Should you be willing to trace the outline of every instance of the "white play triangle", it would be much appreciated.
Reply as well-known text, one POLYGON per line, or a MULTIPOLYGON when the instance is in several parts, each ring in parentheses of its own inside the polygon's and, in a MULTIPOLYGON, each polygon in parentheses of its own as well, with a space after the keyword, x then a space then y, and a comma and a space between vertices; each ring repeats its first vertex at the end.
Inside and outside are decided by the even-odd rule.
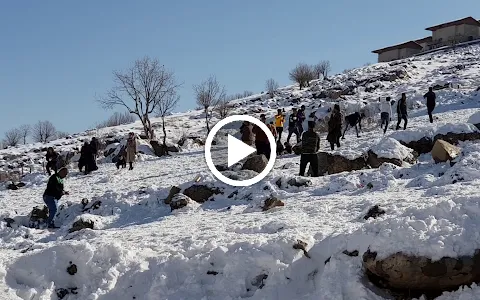
POLYGON ((255 148, 248 145, 236 138, 231 135, 228 135, 228 167, 230 167, 254 152, 256 152, 255 148))

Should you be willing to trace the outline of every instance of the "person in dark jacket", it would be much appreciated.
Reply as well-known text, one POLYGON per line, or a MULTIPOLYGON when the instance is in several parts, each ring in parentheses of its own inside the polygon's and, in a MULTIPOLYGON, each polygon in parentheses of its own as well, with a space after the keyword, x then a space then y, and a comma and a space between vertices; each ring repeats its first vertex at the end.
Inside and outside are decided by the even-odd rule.
POLYGON ((429 117, 430 123, 433 123, 433 110, 435 109, 436 101, 436 95, 433 91, 433 88, 431 87, 430 86, 429 91, 422 97, 426 98, 427 102, 427 110, 429 117))
POLYGON ((255 138, 254 137, 253 130, 253 126, 250 122, 246 121, 244 121, 241 126, 240 129, 241 137, 241 141, 248 145, 252 146, 254 143, 255 138))
POLYGON ((80 152, 80 157, 78 163, 78 167, 80 172, 82 172, 83 169, 86 165, 87 158, 86 158, 89 147, 89 143, 87 142, 85 142, 82 146, 80 152))
POLYGON ((332 152, 334 150, 335 146, 340 147, 340 140, 342 133, 342 115, 340 111, 340 106, 337 104, 335 104, 328 122, 328 129, 327 140, 329 141, 331 148, 332 152))
MULTIPOLYGON (((254 126, 253 128, 253 132, 255 135, 255 144, 257 151, 257 155, 261 155, 261 154, 265 155, 267 159, 270 159, 270 155, 271 149, 269 141, 266 133, 258 126, 254 126)), ((260 117, 261 120, 264 124, 266 121, 266 119, 264 114, 263 113, 260 117)))
POLYGON ((400 129, 400 125, 403 118, 404 121, 404 130, 406 129, 408 121, 407 118, 408 116, 407 111, 407 107, 406 94, 404 93, 402 93, 401 99, 398 101, 397 106, 397 114, 398 120, 396 128, 396 130, 400 129))
POLYGON ((120 169, 120 167, 125 168, 126 168, 126 154, 125 147, 122 147, 120 151, 119 150, 118 159, 116 163, 117 170, 118 169, 120 169))
POLYGON ((314 121, 308 121, 308 130, 302 134, 302 148, 300 163, 300 170, 299 175, 304 176, 307 164, 310 163, 310 167, 312 171, 312 177, 319 177, 318 170, 318 157, 316 153, 320 150, 320 136, 314 131, 315 123, 314 121))
POLYGON ((96 161, 98 154, 99 147, 99 143, 95 136, 93 137, 90 143, 91 150, 94 157, 95 162, 96 161))
POLYGON ((300 134, 298 130, 298 125, 297 127, 298 122, 297 113, 298 113, 296 108, 293 108, 292 112, 289 117, 288 131, 289 131, 287 138, 287 143, 290 144, 289 142, 292 135, 292 134, 296 134, 297 144, 300 140, 300 134))
POLYGON ((362 129, 361 125, 361 121, 363 117, 361 113, 357 112, 354 113, 349 115, 348 114, 345 118, 346 125, 344 130, 343 132, 342 139, 344 139, 345 134, 349 127, 355 127, 357 137, 361 137, 359 135, 359 128, 362 129))
POLYGON ((305 105, 302 105, 300 109, 297 113, 297 123, 298 131, 301 137, 304 131, 303 124, 306 118, 305 109, 305 105))
POLYGON ((94 154, 91 143, 90 144, 86 143, 85 142, 84 157, 84 163, 85 169, 84 174, 87 175, 93 171, 97 170, 98 168, 96 165, 94 157, 94 154))
POLYGON ((62 168, 55 174, 54 174, 49 178, 46 189, 43 195, 43 199, 48 209, 48 218, 46 221, 48 228, 57 228, 54 223, 54 219, 57 211, 58 205, 57 201, 60 200, 63 195, 68 195, 69 193, 64 190, 64 184, 63 180, 68 174, 67 168, 62 168))
POLYGON ((54 151, 53 147, 49 147, 47 150, 46 157, 46 162, 47 160, 46 166, 46 170, 49 176, 51 175, 52 168, 55 174, 57 171, 57 167, 58 155, 59 154, 54 151))

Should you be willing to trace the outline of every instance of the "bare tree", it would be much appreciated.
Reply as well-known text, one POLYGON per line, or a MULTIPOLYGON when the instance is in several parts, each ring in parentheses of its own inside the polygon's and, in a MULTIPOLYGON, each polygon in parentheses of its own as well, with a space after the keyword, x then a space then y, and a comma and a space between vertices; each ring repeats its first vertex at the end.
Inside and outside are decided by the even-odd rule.
POLYGON ((70 136, 70 134, 66 132, 61 131, 57 131, 55 135, 57 139, 60 139, 65 138, 69 136, 70 136))
POLYGON ((45 143, 55 136, 56 132, 57 132, 55 126, 49 121, 39 121, 33 128, 32 136, 35 142, 40 142, 45 143))
POLYGON ((116 126, 133 123, 136 119, 134 115, 128 112, 121 113, 117 112, 114 113, 114 114, 109 117, 106 121, 100 123, 96 126, 98 129, 103 128, 116 126))
POLYGON ((128 112, 137 116, 142 123, 145 135, 152 138, 152 126, 150 120, 150 114, 158 109, 159 103, 175 94, 180 85, 176 83, 173 71, 166 70, 164 66, 160 64, 158 60, 145 57, 145 58, 135 61, 134 66, 124 72, 118 71, 114 71, 114 81, 117 85, 108 92, 106 96, 96 100, 105 108, 110 109, 116 106, 122 106, 126 108, 128 112))
POLYGON ((271 78, 266 81, 266 88, 271 98, 273 98, 275 95, 279 87, 279 84, 273 79, 271 78))
POLYGON ((209 124, 212 117, 212 111, 214 111, 220 101, 226 97, 225 87, 220 85, 215 76, 211 75, 209 78, 198 85, 192 86, 196 96, 196 101, 199 106, 203 108, 205 114, 205 118, 207 129, 207 133, 211 132, 210 131, 210 126, 209 124))
POLYGON ((216 108, 216 110, 220 117, 220 119, 223 119, 227 117, 233 109, 233 106, 229 103, 230 101, 229 99, 233 96, 227 96, 220 100, 216 108))
POLYGON ((291 80, 299 84, 300 89, 303 89, 302 88, 310 85, 310 81, 314 79, 315 77, 314 73, 310 65, 303 63, 299 63, 289 74, 289 76, 291 80))
POLYGON ((19 129, 21 136, 23 140, 23 144, 26 144, 27 137, 30 135, 31 131, 31 126, 27 124, 20 126, 19 129))
MULTIPOLYGON (((163 150, 165 155, 168 155, 168 150, 166 142, 167 137, 167 133, 165 123, 165 117, 171 113, 178 103, 180 99, 180 98, 176 93, 172 93, 174 94, 171 94, 167 97, 163 97, 159 102, 157 106, 157 111, 159 118, 160 116, 162 120, 163 140, 163 150)), ((152 136, 153 138, 153 133, 152 136)))
POLYGON ((321 78, 323 75, 323 67, 321 63, 319 63, 312 66, 312 68, 313 72, 315 76, 315 79, 321 79, 321 78))
POLYGON ((11 129, 5 133, 5 137, 4 142, 6 145, 7 146, 17 146, 21 140, 22 138, 22 136, 19 129, 11 129))
POLYGON ((245 98, 253 95, 254 93, 251 91, 246 90, 241 94, 240 95, 242 96, 237 99, 241 98, 245 98))
POLYGON ((319 63, 323 78, 327 78, 331 70, 331 66, 329 61, 328 60, 324 60, 319 63))

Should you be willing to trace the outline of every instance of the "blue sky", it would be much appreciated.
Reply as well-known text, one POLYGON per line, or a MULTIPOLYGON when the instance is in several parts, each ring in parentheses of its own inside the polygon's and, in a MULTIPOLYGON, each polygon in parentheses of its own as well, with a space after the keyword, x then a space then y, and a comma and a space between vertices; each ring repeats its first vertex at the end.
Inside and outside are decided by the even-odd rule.
POLYGON ((109 116, 112 112, 101 109, 95 101, 95 95, 104 94, 112 85, 112 70, 128 68, 135 60, 146 55, 157 58, 168 68, 174 70, 178 80, 184 83, 180 91, 181 102, 176 111, 194 108, 195 102, 192 87, 214 73, 230 94, 249 90, 260 93, 264 88, 266 79, 273 78, 283 85, 289 84, 288 71, 299 62, 315 63, 321 60, 330 60, 334 73, 377 60, 371 50, 430 35, 424 28, 440 23, 468 16, 473 12, 480 12, 480 0, 463 0, 457 3, 445 0, 426 1, 406 0, 398 3, 382 0, 341 0, 331 1, 309 0, 288 1, 258 0, 230 1, 223 0, 129 1, 122 0, 44 1, 0 1, 0 136, 8 129, 26 123, 32 124, 41 119, 51 120, 58 130, 74 133, 88 129, 109 116))

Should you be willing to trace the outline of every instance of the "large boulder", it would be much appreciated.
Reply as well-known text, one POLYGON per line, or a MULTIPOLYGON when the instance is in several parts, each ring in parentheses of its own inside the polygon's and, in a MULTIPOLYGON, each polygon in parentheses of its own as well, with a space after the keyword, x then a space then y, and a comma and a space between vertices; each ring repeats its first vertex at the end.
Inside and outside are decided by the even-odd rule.
POLYGON ((262 205, 262 210, 265 211, 272 209, 276 207, 282 207, 285 205, 284 202, 273 196, 266 199, 263 206, 262 205))
POLYGON ((464 256, 456 258, 444 257, 437 261, 433 261, 427 257, 418 257, 409 255, 402 253, 397 253, 382 259, 377 259, 377 253, 368 251, 363 256, 363 265, 370 279, 386 288, 401 290, 412 292, 424 292, 431 293, 457 289, 461 286, 480 281, 480 252, 478 249, 473 256, 464 256))
POLYGON ((456 124, 448 124, 444 125, 437 130, 436 134, 433 139, 435 141, 439 139, 443 140, 451 144, 457 145, 461 141, 471 141, 480 139, 480 131, 477 127, 472 124, 468 123, 460 123, 456 124))
POLYGON ((431 152, 432 157, 436 163, 450 161, 454 159, 461 153, 461 149, 460 148, 440 139, 438 139, 435 143, 431 152))
POLYGON ((327 160, 328 164, 327 168, 328 174, 333 174, 345 172, 349 172, 363 169, 367 167, 366 157, 363 155, 359 157, 351 159, 340 155, 336 155, 328 154, 327 160))
POLYGON ((369 150, 368 153, 367 164, 373 168, 379 168, 382 164, 386 163, 390 163, 398 166, 402 166, 402 160, 401 160, 397 158, 390 158, 380 157, 371 150, 369 150))
POLYGON ((217 194, 221 194, 222 192, 217 188, 212 188, 205 185, 193 185, 183 191, 183 194, 195 201, 199 203, 202 203, 207 201, 213 196, 217 194))
POLYGON ((262 154, 263 155, 254 155, 248 158, 245 162, 242 167, 243 170, 251 170, 260 173, 265 169, 268 163, 268 159, 262 154))

